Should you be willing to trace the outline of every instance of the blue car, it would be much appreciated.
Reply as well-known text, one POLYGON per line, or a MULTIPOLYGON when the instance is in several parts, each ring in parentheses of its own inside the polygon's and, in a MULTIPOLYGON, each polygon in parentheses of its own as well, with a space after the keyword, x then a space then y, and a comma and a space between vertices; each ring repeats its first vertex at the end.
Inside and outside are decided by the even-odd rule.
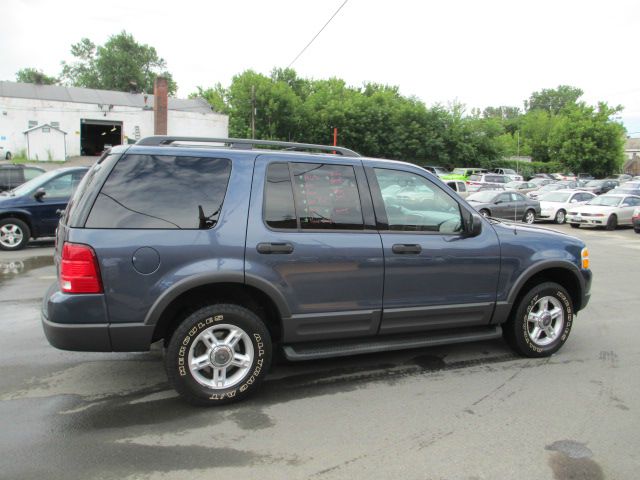
POLYGON ((61 212, 65 209, 70 198, 88 170, 86 167, 69 167, 48 172, 33 179, 12 190, 0 193, 0 250, 18 250, 25 247, 30 238, 34 238, 53 236, 57 227, 61 212))

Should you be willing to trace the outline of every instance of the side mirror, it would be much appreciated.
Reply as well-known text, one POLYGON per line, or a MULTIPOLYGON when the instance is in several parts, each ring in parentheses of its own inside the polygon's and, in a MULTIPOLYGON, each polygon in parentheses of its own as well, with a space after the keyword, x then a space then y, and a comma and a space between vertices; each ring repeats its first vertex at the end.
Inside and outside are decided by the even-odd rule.
POLYGON ((482 219, 478 214, 466 213, 465 216, 465 233, 467 237, 473 237, 477 236, 481 233, 482 229, 482 219))
POLYGON ((46 194, 46 192, 44 188, 40 187, 41 188, 38 188, 34 194, 34 198, 37 200, 41 200, 46 194))

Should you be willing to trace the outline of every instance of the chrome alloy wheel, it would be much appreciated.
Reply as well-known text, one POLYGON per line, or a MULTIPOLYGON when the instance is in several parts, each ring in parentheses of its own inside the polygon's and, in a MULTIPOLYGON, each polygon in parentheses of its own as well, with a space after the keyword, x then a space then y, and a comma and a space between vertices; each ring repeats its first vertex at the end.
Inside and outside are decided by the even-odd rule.
POLYGON ((220 324, 208 328, 200 333, 191 344, 188 355, 188 365, 194 379, 201 385, 214 389, 223 389, 231 387, 241 382, 250 371, 254 358, 254 349, 251 339, 247 333, 237 326, 226 324, 220 324))
POLYGON ((557 298, 550 296, 546 296, 539 299, 534 305, 528 314, 527 319, 527 332, 530 340, 537 346, 547 346, 556 340, 561 333, 565 323, 565 317, 563 308, 561 303, 557 298))
POLYGON ((535 220, 535 215, 534 211, 530 210, 529 210, 525 213, 524 222, 524 223, 529 224, 533 224, 535 220))
POLYGON ((0 244, 6 248, 14 248, 22 242, 24 235, 23 231, 17 224, 8 223, 0 227, 0 244))

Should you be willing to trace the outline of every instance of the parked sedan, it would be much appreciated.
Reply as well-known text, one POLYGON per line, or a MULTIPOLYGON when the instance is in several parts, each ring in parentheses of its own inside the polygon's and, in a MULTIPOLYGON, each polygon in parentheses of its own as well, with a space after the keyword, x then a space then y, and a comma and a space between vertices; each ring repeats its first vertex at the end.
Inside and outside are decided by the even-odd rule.
POLYGON ((16 164, 10 164, 6 165, 0 165, 0 192, 13 189, 26 182, 45 172, 45 170, 39 167, 35 167, 16 164))
POLYGON ((572 207, 584 204, 596 197, 593 193, 580 191, 566 190, 558 190, 547 193, 539 198, 541 211, 538 220, 551 220, 559 224, 565 223, 567 211, 572 207))
POLYGON ((73 167, 54 170, 43 174, 10 191, 0 194, 0 250, 18 250, 25 247, 30 238, 53 236, 59 221, 60 214, 66 207, 68 201, 88 169, 84 167, 73 167))
POLYGON ((636 207, 640 207, 640 196, 619 194, 605 194, 595 198, 583 205, 576 208, 571 208, 567 215, 566 219, 574 229, 582 225, 595 226, 605 226, 607 230, 613 230, 619 225, 632 225, 632 220, 633 212, 636 207))
POLYGON ((543 186, 536 190, 530 192, 526 195, 531 199, 536 200, 541 196, 549 192, 567 188, 562 185, 555 183, 551 183, 553 184, 548 184, 543 186))
POLYGON ((509 191, 482 191, 470 195, 467 200, 481 215, 512 220, 515 221, 520 220, 531 225, 540 213, 540 205, 538 201, 532 200, 517 192, 509 191))
POLYGON ((591 192, 597 195, 604 194, 617 187, 619 184, 617 180, 608 180, 593 180, 589 182, 583 187, 581 187, 582 190, 591 192))
POLYGON ((539 185, 534 184, 536 183, 521 181, 512 181, 505 184, 505 189, 510 190, 514 190, 524 194, 530 192, 539 188, 539 185))

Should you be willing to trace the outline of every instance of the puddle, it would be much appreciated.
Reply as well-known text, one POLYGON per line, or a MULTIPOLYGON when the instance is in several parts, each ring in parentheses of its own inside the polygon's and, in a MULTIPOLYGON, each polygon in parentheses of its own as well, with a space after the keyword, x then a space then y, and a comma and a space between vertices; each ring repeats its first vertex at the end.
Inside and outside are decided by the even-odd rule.
POLYGON ((40 256, 32 257, 20 260, 8 260, 0 259, 0 283, 25 274, 33 270, 54 265, 53 256, 48 255, 46 256, 40 256))

